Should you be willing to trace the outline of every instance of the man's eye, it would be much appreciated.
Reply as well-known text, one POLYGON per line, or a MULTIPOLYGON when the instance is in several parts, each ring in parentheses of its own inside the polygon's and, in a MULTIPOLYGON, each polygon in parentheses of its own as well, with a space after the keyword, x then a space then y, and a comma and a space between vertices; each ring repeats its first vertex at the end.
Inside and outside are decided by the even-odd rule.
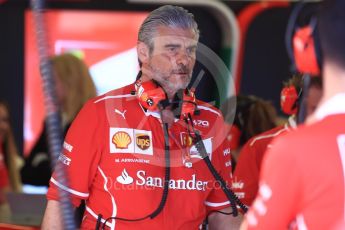
POLYGON ((187 48, 187 51, 189 55, 192 55, 196 53, 196 48, 194 47, 190 47, 192 48, 187 48))
POLYGON ((169 46, 168 51, 172 53, 176 52, 177 48, 175 47, 170 47, 169 46))

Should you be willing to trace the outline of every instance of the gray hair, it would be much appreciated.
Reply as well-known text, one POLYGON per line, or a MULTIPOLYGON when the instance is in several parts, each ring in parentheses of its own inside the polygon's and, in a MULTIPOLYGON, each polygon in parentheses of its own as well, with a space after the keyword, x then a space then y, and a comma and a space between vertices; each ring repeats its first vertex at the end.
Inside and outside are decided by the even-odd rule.
POLYGON ((151 53, 153 50, 153 42, 152 40, 156 33, 159 26, 175 27, 176 28, 189 29, 193 30, 195 34, 197 39, 199 38, 199 33, 198 26, 194 19, 194 16, 185 9, 181 7, 169 5, 165 5, 156 9, 152 11, 142 24, 139 30, 138 36, 138 40, 148 45, 151 53))

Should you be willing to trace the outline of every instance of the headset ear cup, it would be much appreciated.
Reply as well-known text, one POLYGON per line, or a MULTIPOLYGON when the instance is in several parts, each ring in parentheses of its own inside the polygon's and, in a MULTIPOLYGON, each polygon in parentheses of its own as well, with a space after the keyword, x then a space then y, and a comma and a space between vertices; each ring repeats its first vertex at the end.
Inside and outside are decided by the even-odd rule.
POLYGON ((157 83, 153 81, 149 81, 141 82, 141 80, 137 80, 135 84, 136 90, 136 94, 140 104, 146 109, 152 111, 156 111, 158 106, 160 103, 164 105, 167 104, 168 99, 166 94, 162 87, 160 87, 157 83))
POLYGON ((305 73, 313 75, 320 75, 320 70, 319 61, 317 57, 317 50, 314 37, 314 28, 311 26, 308 26, 297 29, 293 37, 293 50, 295 63, 297 70, 301 73, 305 73))
POLYGON ((193 114, 196 110, 196 100, 194 92, 191 90, 185 89, 181 89, 179 90, 178 90, 174 97, 173 102, 173 112, 175 117, 179 119, 183 119, 187 114, 193 114))
POLYGON ((194 91, 192 90, 185 89, 184 91, 183 98, 183 102, 182 106, 181 115, 191 114, 195 114, 196 109, 197 111, 196 99, 194 91))
POLYGON ((280 102, 281 104, 281 108, 284 113, 288 115, 292 115, 297 113, 297 108, 298 108, 297 104, 299 95, 298 94, 296 89, 294 86, 290 86, 288 87, 284 87, 281 92, 281 98, 280 102))
POLYGON ((150 111, 157 111, 159 103, 164 108, 172 104, 172 110, 176 118, 180 119, 184 118, 188 114, 193 114, 196 110, 196 100, 194 92, 191 90, 185 89, 181 89, 177 91, 173 99, 172 103, 170 103, 166 93, 162 87, 158 83, 154 81, 146 81, 142 83, 140 79, 135 82, 136 93, 138 100, 142 107, 150 111))
POLYGON ((173 100, 173 111, 176 118, 181 119, 182 119, 189 114, 194 114, 196 110, 196 101, 194 92, 191 90, 185 89, 181 89, 177 91, 173 100))

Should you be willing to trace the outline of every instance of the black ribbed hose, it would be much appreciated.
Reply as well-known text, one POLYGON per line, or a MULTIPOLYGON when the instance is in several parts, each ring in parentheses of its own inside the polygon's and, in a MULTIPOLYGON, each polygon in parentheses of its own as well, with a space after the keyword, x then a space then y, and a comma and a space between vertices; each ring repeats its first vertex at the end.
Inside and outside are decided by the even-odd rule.
MULTIPOLYGON (((40 67, 43 86, 44 98, 44 102, 46 113, 46 122, 48 137, 48 142, 49 152, 51 156, 51 165, 53 169, 55 166, 55 174, 56 180, 63 185, 68 186, 68 179, 62 164, 57 164, 58 159, 62 149, 62 128, 58 104, 56 98, 56 93, 54 84, 52 67, 48 57, 48 48, 45 30, 43 13, 44 9, 43 7, 44 1, 42 0, 31 0, 31 6, 33 11, 34 21, 36 29, 37 44, 39 55, 40 67)), ((76 228, 74 217, 74 209, 71 202, 69 193, 65 190, 59 189, 60 210, 62 214, 63 225, 63 229, 70 230, 75 230, 76 228)))

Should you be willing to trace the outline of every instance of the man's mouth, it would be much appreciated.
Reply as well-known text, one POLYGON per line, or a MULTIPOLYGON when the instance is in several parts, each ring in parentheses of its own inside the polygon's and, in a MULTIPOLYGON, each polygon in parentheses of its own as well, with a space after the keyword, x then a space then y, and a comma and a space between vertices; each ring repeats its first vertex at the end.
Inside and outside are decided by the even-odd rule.
POLYGON ((173 74, 180 75, 187 75, 190 73, 187 71, 175 71, 177 72, 173 72, 173 74))
POLYGON ((173 74, 182 75, 188 75, 189 73, 189 71, 187 67, 182 67, 178 69, 174 71, 173 70, 173 74))

